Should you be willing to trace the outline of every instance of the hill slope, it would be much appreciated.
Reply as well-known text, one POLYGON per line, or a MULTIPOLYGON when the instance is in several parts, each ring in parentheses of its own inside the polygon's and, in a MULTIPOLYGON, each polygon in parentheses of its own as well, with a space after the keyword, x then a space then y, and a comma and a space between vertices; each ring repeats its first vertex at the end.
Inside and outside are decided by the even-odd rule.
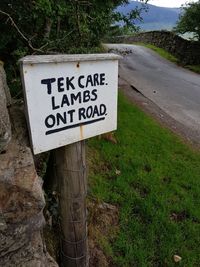
MULTIPOLYGON (((175 26, 180 14, 181 10, 180 8, 172 8, 160 7, 148 4, 147 5, 148 8, 147 11, 148 12, 142 11, 141 16, 143 18, 143 22, 137 21, 136 24, 137 25, 143 30, 160 30, 165 29, 170 30, 175 26)), ((129 1, 131 2, 127 5, 122 5, 117 8, 117 11, 123 14, 126 14, 130 12, 137 7, 141 9, 142 5, 141 2, 133 1, 129 1)))

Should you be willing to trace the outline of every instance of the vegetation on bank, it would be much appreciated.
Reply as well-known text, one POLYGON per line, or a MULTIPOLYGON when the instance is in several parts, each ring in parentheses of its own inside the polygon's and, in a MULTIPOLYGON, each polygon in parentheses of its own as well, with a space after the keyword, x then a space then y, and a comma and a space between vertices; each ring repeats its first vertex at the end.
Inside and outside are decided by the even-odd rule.
POLYGON ((192 71, 200 74, 200 65, 188 65, 185 67, 192 71))
POLYGON ((155 46, 155 45, 144 43, 134 43, 137 45, 141 45, 151 49, 159 54, 159 55, 168 60, 175 63, 178 63, 178 59, 174 56, 165 50, 161 48, 155 46))
MULTIPOLYGON (((139 45, 149 48, 157 53, 162 57, 170 61, 179 65, 182 65, 179 62, 178 58, 177 58, 162 48, 160 48, 154 45, 145 43, 134 43, 135 45, 139 45)), ((188 69, 196 73, 200 73, 200 65, 184 65, 183 67, 188 69)))
POLYGON ((89 179, 90 183, 89 195, 99 200, 114 204, 119 208, 119 230, 109 235, 99 237, 99 245, 116 266, 138 266, 142 267, 163 266, 180 266, 195 267, 199 266, 200 242, 200 213, 199 206, 200 190, 199 169, 200 153, 194 151, 168 130, 161 127, 156 122, 126 100, 124 96, 120 94, 119 99, 118 129, 115 134, 117 144, 103 139, 93 138, 88 142, 90 168, 89 179), (174 262, 174 255, 178 255, 183 259, 178 263, 174 262))

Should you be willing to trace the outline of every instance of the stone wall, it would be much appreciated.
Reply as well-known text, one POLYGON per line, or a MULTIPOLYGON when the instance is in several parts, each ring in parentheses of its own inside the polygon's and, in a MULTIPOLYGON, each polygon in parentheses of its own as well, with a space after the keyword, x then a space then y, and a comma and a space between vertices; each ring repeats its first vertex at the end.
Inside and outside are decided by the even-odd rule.
POLYGON ((57 265, 49 255, 45 247, 44 242, 41 237, 41 232, 45 222, 43 215, 43 210, 45 203, 42 187, 42 181, 38 176, 35 169, 33 157, 29 144, 23 107, 21 104, 11 104, 11 100, 6 81, 6 78, 2 63, 0 65, 0 153, 0 266, 9 267, 56 267, 57 265), (11 134, 11 127, 12 129, 12 137, 11 134))
POLYGON ((6 76, 5 72, 3 68, 3 64, 0 60, 0 153, 4 151, 7 147, 11 139, 11 127, 10 120, 7 108, 11 103, 11 98, 6 81, 6 76))
POLYGON ((130 43, 137 42, 152 44, 156 46, 164 49, 173 55, 178 58, 179 62, 185 65, 199 65, 200 63, 200 42, 194 41, 189 41, 182 38, 178 36, 171 32, 165 31, 153 31, 149 32, 146 32, 137 34, 133 36, 128 36, 117 37, 116 40, 118 42, 130 43))

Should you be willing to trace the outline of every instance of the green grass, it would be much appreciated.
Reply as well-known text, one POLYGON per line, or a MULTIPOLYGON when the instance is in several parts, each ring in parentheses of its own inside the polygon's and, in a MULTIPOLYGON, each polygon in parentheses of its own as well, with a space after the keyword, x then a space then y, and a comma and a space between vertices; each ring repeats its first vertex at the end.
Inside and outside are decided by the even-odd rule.
POLYGON ((200 65, 188 65, 185 67, 192 71, 200 74, 200 65))
POLYGON ((184 144, 168 130, 160 127, 156 122, 126 100, 124 96, 120 94, 119 99, 118 129, 116 133, 117 144, 95 138, 89 140, 90 170, 89 178, 90 184, 89 194, 100 200, 117 205, 119 209, 120 230, 115 238, 115 242, 109 243, 109 237, 105 237, 103 245, 99 244, 113 261, 116 266, 144 267, 155 266, 163 267, 180 266, 195 267, 200 266, 199 256, 200 252, 200 154, 184 144), (174 264, 173 257, 176 253, 182 257, 182 261, 174 264), (116 170, 122 172, 116 174, 116 170))
POLYGON ((157 53, 162 57, 172 62, 177 63, 178 63, 178 59, 174 56, 165 50, 161 48, 155 46, 151 44, 141 43, 134 43, 137 45, 141 45, 151 49, 157 53))

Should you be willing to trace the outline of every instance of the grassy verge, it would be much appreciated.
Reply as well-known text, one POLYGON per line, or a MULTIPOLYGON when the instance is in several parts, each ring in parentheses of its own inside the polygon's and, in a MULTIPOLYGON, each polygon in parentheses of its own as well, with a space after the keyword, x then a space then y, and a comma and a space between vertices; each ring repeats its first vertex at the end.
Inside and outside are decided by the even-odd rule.
POLYGON ((177 63, 178 63, 178 59, 174 56, 165 50, 161 48, 155 46, 151 44, 140 43, 136 43, 134 44, 138 45, 136 44, 144 46, 151 49, 157 53, 164 58, 172 62, 177 63))
POLYGON ((151 266, 169 267, 174 266, 183 266, 192 267, 199 266, 200 244, 200 211, 199 207, 200 191, 200 153, 193 151, 167 130, 162 128, 154 121, 126 100, 124 96, 120 94, 119 100, 118 129, 116 133, 117 144, 95 138, 89 140, 90 170, 89 178, 90 184, 90 195, 99 200, 114 204, 119 208, 119 229, 113 242, 109 242, 109 236, 104 238, 104 242, 99 244, 107 255, 112 258, 114 266, 146 267, 151 266), (176 254, 182 257, 181 262, 175 263, 172 257, 176 254))
POLYGON ((185 67, 192 71, 200 74, 200 65, 188 65, 185 67))
MULTIPOLYGON (((179 64, 179 60, 174 56, 165 50, 161 48, 155 46, 151 44, 141 43, 133 43, 136 45, 141 45, 143 46, 151 49, 157 53, 162 57, 174 63, 179 64)), ((187 66, 182 66, 196 73, 200 73, 200 65, 185 65, 187 66)))

